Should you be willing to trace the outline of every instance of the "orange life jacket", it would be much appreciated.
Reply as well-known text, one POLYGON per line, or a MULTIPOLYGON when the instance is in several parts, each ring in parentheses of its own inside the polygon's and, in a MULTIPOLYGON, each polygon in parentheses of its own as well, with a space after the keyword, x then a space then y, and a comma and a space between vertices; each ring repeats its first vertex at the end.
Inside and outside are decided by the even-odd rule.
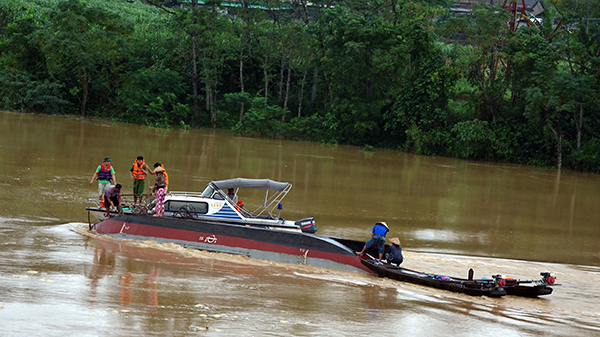
POLYGON ((132 172, 135 180, 141 180, 145 179, 146 173, 146 172, 141 168, 145 166, 145 162, 146 161, 142 160, 142 165, 138 166, 137 161, 138 160, 135 160, 133 166, 133 170, 132 172))
POLYGON ((169 184, 169 182, 168 175, 166 169, 165 169, 163 164, 161 164, 161 168, 164 170, 163 173, 165 177, 166 186, 170 185, 169 184))

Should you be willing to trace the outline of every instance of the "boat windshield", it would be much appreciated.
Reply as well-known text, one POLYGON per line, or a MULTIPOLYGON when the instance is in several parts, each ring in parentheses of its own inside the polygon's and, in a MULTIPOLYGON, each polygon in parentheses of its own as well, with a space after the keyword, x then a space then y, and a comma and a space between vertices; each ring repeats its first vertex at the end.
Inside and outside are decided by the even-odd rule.
POLYGON ((201 194, 202 197, 211 198, 215 191, 210 185, 205 188, 205 189, 201 194))

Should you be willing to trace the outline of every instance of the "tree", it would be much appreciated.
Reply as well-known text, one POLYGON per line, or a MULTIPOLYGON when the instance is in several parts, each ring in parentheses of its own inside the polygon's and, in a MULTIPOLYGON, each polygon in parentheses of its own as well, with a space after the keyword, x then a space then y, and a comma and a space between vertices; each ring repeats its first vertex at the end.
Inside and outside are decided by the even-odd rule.
POLYGON ((576 90, 572 92, 577 103, 573 105, 572 113, 575 126, 576 137, 575 160, 579 162, 585 161, 587 157, 595 156, 595 153, 583 153, 582 146, 584 127, 592 129, 596 128, 593 121, 597 120, 593 114, 594 110, 597 114, 600 107, 600 53, 600 9, 595 1, 586 0, 574 1, 566 0, 562 1, 552 1, 561 19, 560 31, 565 34, 565 39, 561 41, 561 52, 568 65, 570 74, 577 83, 576 90))
POLYGON ((506 67, 505 54, 502 47, 503 41, 508 31, 507 23, 511 19, 508 11, 498 6, 492 6, 481 4, 476 4, 470 13, 449 20, 446 24, 446 32, 463 38, 463 43, 471 44, 474 48, 465 48, 466 55, 461 55, 466 61, 467 68, 464 73, 474 87, 478 88, 479 96, 474 98, 479 102, 479 119, 494 122, 502 114, 503 99, 508 87, 508 82, 504 77, 504 71, 506 67))
POLYGON ((361 13, 354 13, 346 9, 337 7, 325 12, 321 19, 324 23, 323 27, 329 30, 323 41, 324 47, 321 68, 328 81, 331 100, 326 105, 326 119, 325 126, 329 129, 330 139, 355 144, 363 144, 374 141, 382 132, 383 117, 381 111, 386 105, 390 104, 400 80, 403 67, 402 44, 399 38, 403 33, 398 27, 384 21, 379 17, 366 17, 361 13))
POLYGON ((49 18, 51 23, 47 42, 43 48, 50 73, 62 77, 71 87, 69 91, 79 99, 81 117, 85 116, 90 85, 99 66, 115 64, 123 55, 123 51, 128 48, 127 39, 133 28, 130 23, 122 19, 117 15, 94 6, 88 6, 85 2, 76 0, 68 0, 59 3, 56 10, 50 13, 49 18))
POLYGON ((405 142, 405 149, 416 153, 431 154, 443 153, 446 146, 447 130, 450 124, 446 114, 446 108, 450 83, 450 77, 440 48, 436 43, 436 37, 433 33, 428 23, 428 11, 423 7, 407 5, 404 10, 414 15, 405 15, 398 25, 402 38, 398 52, 401 63, 397 68, 402 69, 395 93, 393 107, 385 114, 385 128, 405 142))
POLYGON ((202 29, 199 24, 198 19, 199 13, 199 7, 198 0, 192 0, 188 6, 191 7, 184 10, 177 7, 171 8, 171 1, 165 0, 146 0, 147 3, 162 10, 175 18, 180 28, 188 34, 190 38, 191 46, 190 50, 191 52, 191 74, 193 110, 193 124, 198 126, 200 117, 199 118, 198 79, 198 70, 197 68, 198 54, 197 50, 198 46, 198 37, 199 33, 202 29))

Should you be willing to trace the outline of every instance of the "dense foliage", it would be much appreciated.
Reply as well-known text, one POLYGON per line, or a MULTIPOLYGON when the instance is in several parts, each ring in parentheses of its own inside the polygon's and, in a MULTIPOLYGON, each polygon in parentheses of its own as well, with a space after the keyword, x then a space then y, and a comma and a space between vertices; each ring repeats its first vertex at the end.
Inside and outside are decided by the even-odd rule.
POLYGON ((374 0, 370 1, 337 0, 293 1, 271 0, 206 1, 122 0, 5 0, 0 3, 0 109, 36 113, 78 115, 162 127, 226 127, 245 135, 360 145, 367 150, 377 146, 423 154, 600 171, 600 13, 594 0, 550 0, 543 20, 532 20, 514 32, 509 29, 510 13, 499 7, 480 5, 467 14, 452 16, 445 1, 374 0))

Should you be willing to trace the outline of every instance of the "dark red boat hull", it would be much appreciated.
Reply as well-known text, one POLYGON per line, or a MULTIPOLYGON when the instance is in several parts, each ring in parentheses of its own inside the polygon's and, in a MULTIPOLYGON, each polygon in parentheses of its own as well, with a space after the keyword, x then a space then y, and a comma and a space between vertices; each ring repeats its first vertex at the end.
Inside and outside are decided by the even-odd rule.
POLYGON ((331 237, 294 231, 274 230, 259 226, 240 225, 206 221, 165 217, 159 218, 149 216, 131 215, 125 215, 108 219, 95 224, 91 227, 99 234, 104 234, 119 238, 141 240, 154 240, 160 243, 171 242, 184 246, 204 250, 245 255, 255 258, 291 263, 308 264, 322 267, 347 270, 371 271, 360 263, 361 258, 355 254, 355 250, 362 248, 363 242, 339 239, 331 237))

